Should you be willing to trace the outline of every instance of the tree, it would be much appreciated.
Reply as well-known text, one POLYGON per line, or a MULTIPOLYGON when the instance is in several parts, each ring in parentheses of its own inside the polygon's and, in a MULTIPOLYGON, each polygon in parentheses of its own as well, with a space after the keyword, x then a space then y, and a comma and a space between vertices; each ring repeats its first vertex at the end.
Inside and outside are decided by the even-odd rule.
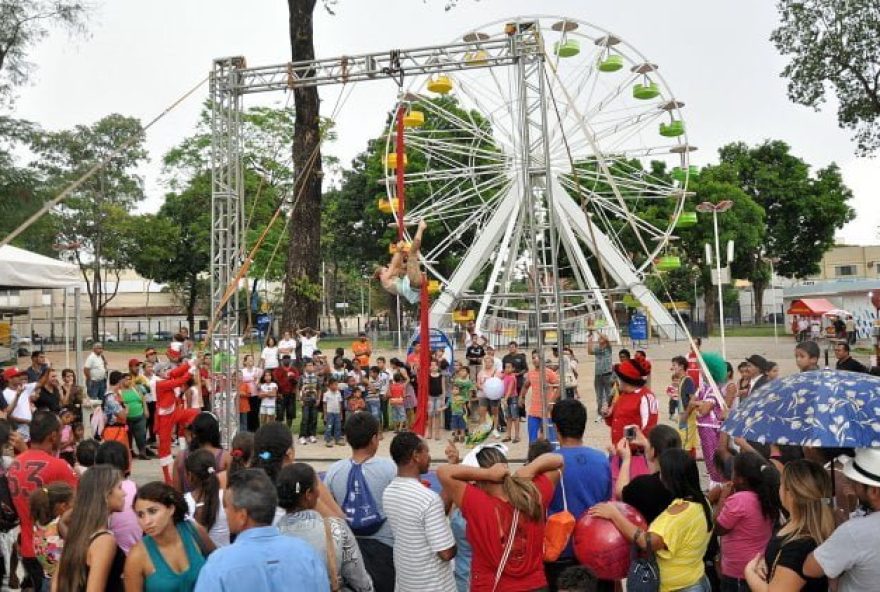
POLYGON ((819 263, 826 252, 834 245, 835 233, 854 217, 854 210, 847 204, 853 193, 844 183, 839 168, 833 163, 811 175, 809 165, 800 158, 790 153, 790 148, 784 141, 768 141, 754 147, 749 147, 743 143, 728 144, 719 150, 720 160, 736 177, 736 183, 766 212, 766 231, 761 242, 753 252, 746 254, 751 261, 746 278, 753 282, 757 311, 763 311, 763 293, 770 279, 768 258, 778 259, 774 272, 787 277, 804 278, 819 272, 819 263))
POLYGON ((35 138, 33 148, 40 158, 34 167, 42 173, 45 190, 53 195, 79 177, 96 162, 106 159, 132 136, 139 139, 114 158, 70 195, 57 212, 60 242, 80 244, 74 255, 86 283, 91 308, 92 338, 97 341, 100 315, 117 293, 120 272, 128 266, 133 245, 129 236, 129 214, 144 197, 142 182, 134 170, 146 157, 143 128, 137 119, 115 114, 105 117, 90 126, 80 125, 71 130, 44 133, 35 138), (107 279, 111 273, 117 280, 111 284, 107 279))
POLYGON ((27 60, 28 53, 37 44, 48 36, 51 27, 59 26, 71 32, 80 34, 84 32, 89 10, 85 2, 74 0, 0 0, 0 101, 12 102, 13 89, 27 82, 35 66, 27 60))
POLYGON ((841 128, 853 130, 859 154, 866 155, 876 151, 880 144, 880 4, 875 0, 779 0, 778 5, 782 23, 771 35, 771 39, 782 54, 793 56, 781 75, 788 79, 788 96, 793 102, 818 109, 825 103, 828 90, 833 91, 838 103, 838 121, 841 128))

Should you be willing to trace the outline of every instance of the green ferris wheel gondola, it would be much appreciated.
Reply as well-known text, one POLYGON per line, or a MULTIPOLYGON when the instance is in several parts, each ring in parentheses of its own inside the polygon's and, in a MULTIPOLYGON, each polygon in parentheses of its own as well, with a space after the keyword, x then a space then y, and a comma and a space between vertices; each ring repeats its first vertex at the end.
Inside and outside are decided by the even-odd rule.
POLYGON ((617 71, 623 68, 624 64, 623 56, 616 54, 611 54, 598 62, 597 67, 599 71, 608 73, 617 71))
POLYGON ((680 257, 671 255, 667 255, 659 258, 656 265, 657 270, 666 272, 667 271, 672 271, 681 268, 681 261, 680 257))
POLYGON ((661 136, 668 137, 677 137, 682 135, 686 132, 683 120, 674 120, 668 123, 662 122, 659 125, 659 132, 661 136))
POLYGON ((653 99, 660 95, 659 85, 655 82, 648 82, 644 83, 636 83, 633 87, 632 95, 635 99, 644 100, 648 100, 653 99))
POLYGON ((676 228, 688 228, 692 227, 696 225, 698 221, 697 214, 695 211, 686 211, 681 213, 676 223, 676 228))
POLYGON ((580 53, 580 43, 575 39, 568 39, 563 41, 558 41, 554 43, 554 53, 562 58, 574 57, 580 53))

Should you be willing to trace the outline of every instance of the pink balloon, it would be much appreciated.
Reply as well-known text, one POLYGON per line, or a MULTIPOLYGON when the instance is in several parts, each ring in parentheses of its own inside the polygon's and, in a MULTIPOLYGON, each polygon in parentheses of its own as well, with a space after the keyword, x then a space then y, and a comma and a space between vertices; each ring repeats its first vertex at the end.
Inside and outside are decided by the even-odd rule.
MULTIPOLYGON (((632 543, 626 540, 611 520, 590 516, 586 511, 577 522, 573 534, 573 549, 579 563, 589 568, 596 577, 603 580, 616 580, 626 578, 630 564, 632 543)), ((614 501, 615 505, 628 520, 644 530, 649 526, 640 513, 631 506, 622 502, 614 501)))

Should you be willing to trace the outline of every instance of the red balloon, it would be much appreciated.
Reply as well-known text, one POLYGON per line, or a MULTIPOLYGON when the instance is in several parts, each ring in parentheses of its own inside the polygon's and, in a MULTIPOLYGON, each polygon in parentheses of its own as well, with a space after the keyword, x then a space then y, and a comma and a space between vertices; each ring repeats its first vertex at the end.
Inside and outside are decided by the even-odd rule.
MULTIPOLYGON (((619 580, 627 576, 631 558, 631 543, 624 538, 612 521, 592 516, 585 512, 577 522, 573 534, 573 549, 579 563, 589 568, 596 577, 603 580, 619 580)), ((627 519, 643 530, 647 529, 647 523, 640 513, 631 506, 615 500, 615 505, 627 519)))

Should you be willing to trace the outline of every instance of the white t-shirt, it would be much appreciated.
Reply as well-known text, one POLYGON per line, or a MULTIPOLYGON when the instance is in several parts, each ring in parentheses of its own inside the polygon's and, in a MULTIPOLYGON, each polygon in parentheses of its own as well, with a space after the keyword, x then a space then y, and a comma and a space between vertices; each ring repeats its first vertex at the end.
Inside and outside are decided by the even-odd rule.
POLYGON ((396 591, 401 592, 452 591, 456 590, 451 561, 442 561, 436 553, 454 547, 455 540, 444 511, 443 504, 439 496, 416 479, 397 477, 385 488, 383 495, 383 507, 394 536, 394 561, 396 568, 396 591))
POLYGON ((241 378, 242 382, 246 383, 252 396, 257 394, 256 383, 262 374, 262 369, 255 367, 250 368, 243 367, 241 371, 241 378))
POLYGON ((318 340, 318 336, 315 335, 311 337, 307 337, 303 336, 300 340, 302 348, 302 358, 312 358, 315 350, 317 349, 318 340))
POLYGON ((90 376, 90 380, 97 381, 104 380, 106 377, 106 365, 102 356, 97 355, 92 351, 87 358, 84 365, 85 368, 89 369, 90 376))
POLYGON ((877 583, 880 579, 880 528, 880 512, 874 512, 864 517, 851 519, 838 526, 829 538, 814 551, 814 557, 829 578, 839 578, 837 592, 859 592, 876 589, 877 583))
MULTIPOLYGON (((261 398, 261 404, 260 402, 261 411, 270 409, 274 411, 276 404, 276 396, 270 396, 272 397, 261 398)), ((273 381, 268 383, 260 383, 259 388, 261 393, 268 393, 273 391, 277 393, 277 386, 273 381)))
POLYGON ((291 357, 295 357, 296 340, 291 338, 292 339, 283 339, 278 342, 278 348, 280 355, 287 354, 291 355, 291 357))
MULTIPOLYGON (((33 416, 31 398, 38 383, 30 383, 25 385, 14 408, 7 415, 17 419, 31 421, 33 416)), ((30 441, 29 424, 16 424, 16 429, 22 436, 25 440, 30 441)), ((9 405, 14 398, 15 392, 7 388, 4 392, 4 397, 9 405), (7 396, 6 392, 11 392, 11 396, 7 396)))
POLYGON ((326 405, 326 413, 331 414, 337 414, 341 413, 342 393, 338 390, 334 391, 326 390, 323 396, 323 400, 326 405))
POLYGON ((271 370, 277 368, 279 365, 278 347, 273 347, 265 346, 261 353, 261 359, 263 360, 265 370, 271 370))
POLYGON ((157 398, 156 387, 157 389, 157 383, 161 380, 158 375, 154 374, 148 378, 149 388, 149 392, 145 396, 145 401, 149 403, 150 402, 156 402, 157 398))
MULTIPOLYGON (((224 490, 220 489, 219 494, 220 502, 218 512, 214 524, 208 532, 209 537, 218 548, 230 545, 230 536, 228 522, 223 503, 224 490)), ((188 519, 195 521, 194 517, 197 506, 196 502, 191 492, 186 492, 184 496, 188 509, 188 519)), ((201 502, 198 506, 202 505, 201 502)))

